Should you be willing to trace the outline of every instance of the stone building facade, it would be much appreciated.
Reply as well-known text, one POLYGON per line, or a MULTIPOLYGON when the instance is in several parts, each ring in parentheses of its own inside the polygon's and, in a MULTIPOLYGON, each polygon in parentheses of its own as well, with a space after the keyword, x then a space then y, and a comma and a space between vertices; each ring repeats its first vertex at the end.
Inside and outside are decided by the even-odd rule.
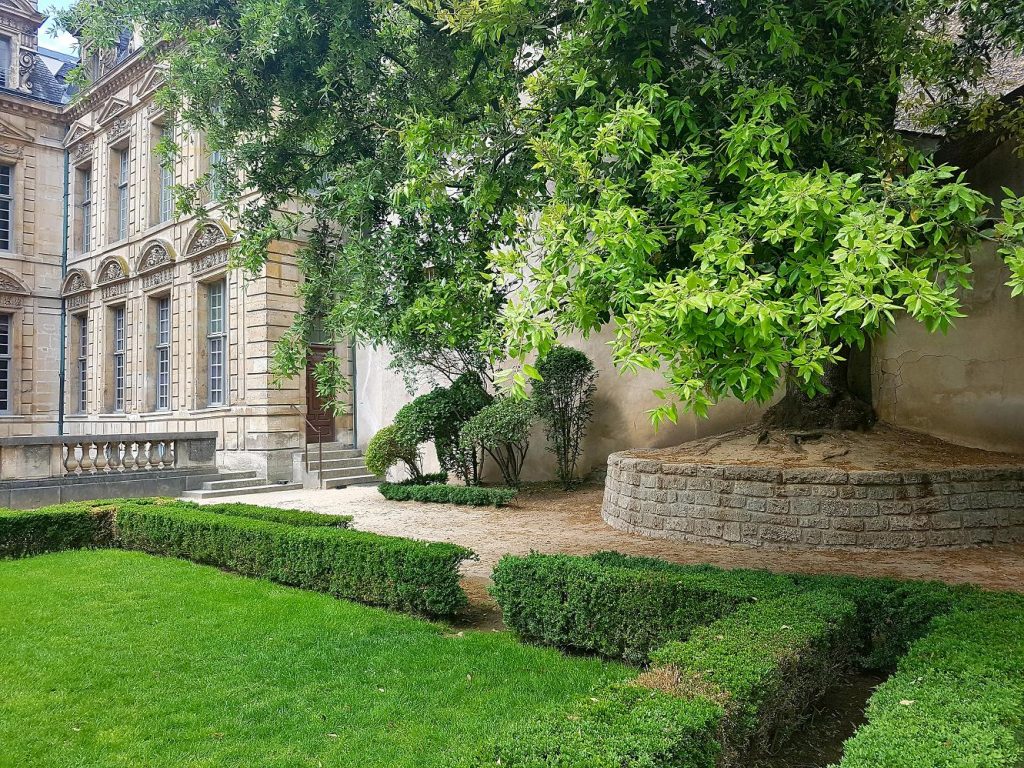
POLYGON ((216 432, 221 468, 253 471, 272 481, 292 478, 294 453, 309 441, 351 441, 350 418, 327 416, 305 377, 277 383, 270 372, 271 352, 298 309, 296 242, 275 242, 262 273, 255 275, 229 264, 230 247, 237 233, 218 205, 214 172, 203 217, 177 217, 172 188, 205 179, 216 165, 199 134, 172 124, 153 101, 162 80, 159 66, 138 39, 125 35, 115 48, 90 57, 93 78, 87 92, 70 101, 60 68, 46 65, 51 53, 39 50, 34 35, 43 18, 22 0, 0 0, 0 41, 10 20, 20 23, 16 53, 52 75, 45 88, 23 78, 0 88, 0 208, 6 203, 12 231, 7 249, 0 235, 0 374, 7 368, 10 395, 4 408, 4 377, 0 375, 0 436, 58 434, 81 435, 216 432), (173 162, 163 162, 156 145, 169 132, 180 149, 173 162))

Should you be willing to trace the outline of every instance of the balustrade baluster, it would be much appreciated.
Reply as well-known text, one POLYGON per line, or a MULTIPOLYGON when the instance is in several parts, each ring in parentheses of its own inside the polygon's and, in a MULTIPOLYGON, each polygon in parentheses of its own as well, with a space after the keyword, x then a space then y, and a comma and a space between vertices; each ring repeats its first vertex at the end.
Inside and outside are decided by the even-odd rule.
POLYGON ((109 463, 108 458, 109 442, 105 441, 97 441, 96 446, 95 471, 98 473, 103 473, 107 468, 109 463))
POLYGON ((163 444, 164 448, 162 457, 164 468, 174 468, 176 459, 175 452, 175 441, 165 441, 163 444))
POLYGON ((90 439, 82 443, 82 455, 80 461, 81 470, 83 474, 91 473, 93 471, 94 463, 91 455, 94 444, 90 439))
POLYGON ((150 469, 159 469, 161 463, 160 452, 159 445, 161 444, 157 441, 149 441, 149 465, 150 469))
POLYGON ((76 454, 78 442, 65 444, 66 455, 64 460, 64 464, 67 474, 75 474, 79 466, 76 454))
POLYGON ((121 452, 122 448, 122 444, 121 441, 115 441, 110 443, 110 448, 109 465, 111 472, 121 471, 123 468, 121 452))
POLYGON ((136 465, 136 456, 135 452, 136 448, 136 443, 132 440, 126 440, 124 443, 123 466, 126 473, 134 470, 136 465))

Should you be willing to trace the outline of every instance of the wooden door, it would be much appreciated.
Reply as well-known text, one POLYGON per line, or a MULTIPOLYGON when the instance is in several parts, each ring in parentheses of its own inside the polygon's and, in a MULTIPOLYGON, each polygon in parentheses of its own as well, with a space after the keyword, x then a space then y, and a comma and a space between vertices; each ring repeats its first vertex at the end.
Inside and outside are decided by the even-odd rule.
POLYGON ((306 401, 307 411, 306 438, 308 443, 315 443, 319 440, 326 442, 333 442, 336 438, 334 417, 324 406, 323 402, 316 392, 316 386, 313 374, 316 363, 323 358, 329 348, 325 347, 313 347, 307 361, 306 378, 306 401))

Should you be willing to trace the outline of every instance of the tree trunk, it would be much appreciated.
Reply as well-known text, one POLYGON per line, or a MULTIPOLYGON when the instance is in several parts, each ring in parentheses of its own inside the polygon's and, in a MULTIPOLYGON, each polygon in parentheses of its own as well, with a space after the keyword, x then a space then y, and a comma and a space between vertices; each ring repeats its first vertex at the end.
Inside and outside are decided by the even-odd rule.
POLYGON ((876 419, 870 400, 870 390, 862 384, 869 377, 869 370, 863 370, 869 363, 871 354, 858 354, 850 348, 844 348, 840 353, 845 359, 826 367, 822 382, 827 390, 810 398, 794 381, 787 380, 786 394, 780 401, 766 411, 761 423, 767 428, 798 430, 867 430, 875 423, 876 419))

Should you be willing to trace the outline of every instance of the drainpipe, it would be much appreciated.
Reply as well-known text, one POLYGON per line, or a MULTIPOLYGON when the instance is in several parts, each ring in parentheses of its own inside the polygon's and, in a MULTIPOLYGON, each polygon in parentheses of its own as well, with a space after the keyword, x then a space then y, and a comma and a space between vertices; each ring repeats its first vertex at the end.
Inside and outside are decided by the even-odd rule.
MULTIPOLYGON (((66 298, 61 294, 59 370, 58 436, 64 436, 66 375, 66 345, 67 325, 66 298)), ((62 288, 67 272, 68 250, 69 218, 69 150, 65 149, 64 154, 63 185, 62 236, 61 278, 60 288, 62 288)))
POLYGON ((351 396, 352 429, 353 439, 353 448, 358 448, 357 396, 356 375, 357 375, 356 364, 356 346, 354 340, 350 340, 349 347, 351 396))

